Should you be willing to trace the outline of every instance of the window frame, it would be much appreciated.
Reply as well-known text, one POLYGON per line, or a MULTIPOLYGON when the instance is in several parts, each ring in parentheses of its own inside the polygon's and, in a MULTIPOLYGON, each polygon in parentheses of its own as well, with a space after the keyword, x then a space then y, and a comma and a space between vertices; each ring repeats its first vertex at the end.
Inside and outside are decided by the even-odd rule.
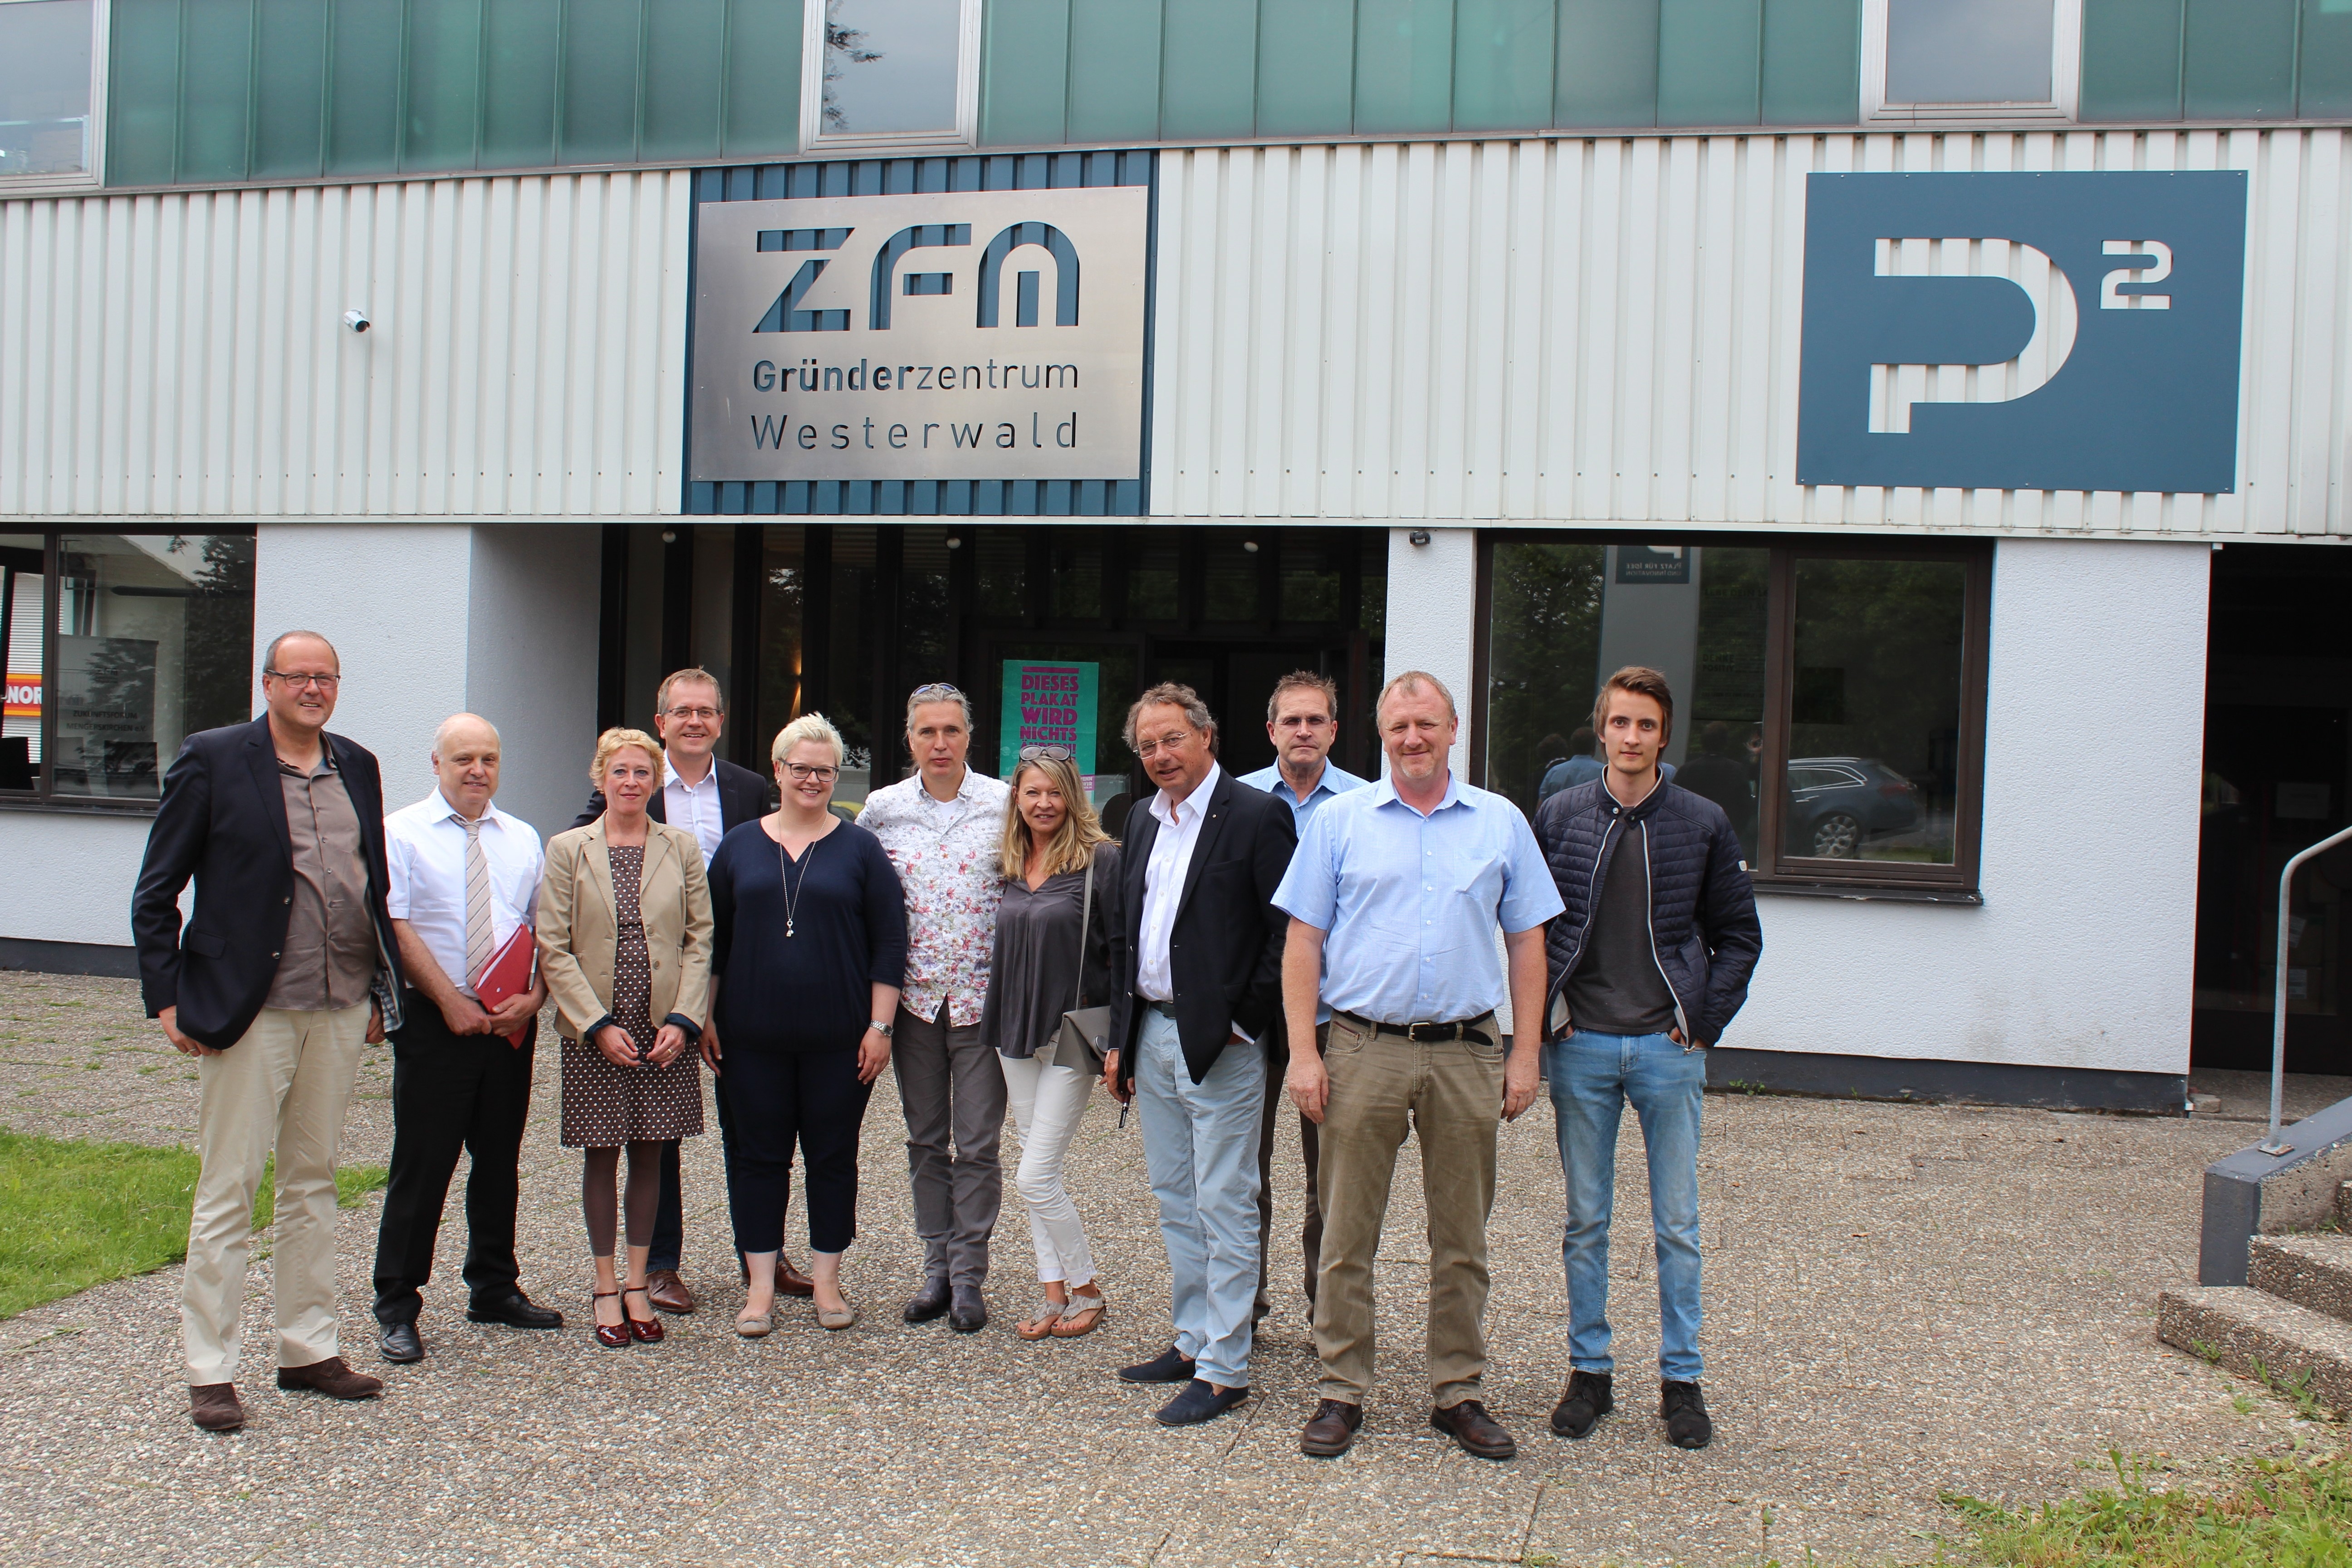
MULTIPOLYGON (((92 12, 91 79, 89 101, 88 169, 76 173, 0 176, 0 195, 15 196, 36 195, 46 192, 83 190, 101 187, 104 181, 111 0, 89 0, 92 12)), ((0 0, 0 5, 38 3, 35 0, 0 0)))
MULTIPOLYGON (((57 792, 53 780, 58 705, 54 697, 58 656, 61 555, 64 538, 92 533, 131 534, 163 532, 254 537, 258 532, 255 525, 207 525, 199 530, 121 528, 30 528, 20 531, 42 536, 43 580, 41 608, 42 708, 39 722, 40 756, 31 791, 0 789, 0 813, 11 811, 64 812, 101 815, 152 816, 159 807, 162 778, 172 760, 158 756, 158 798, 151 799, 57 792)), ((248 663, 258 650, 248 637, 248 663)), ((0 647, 0 666, 6 662, 5 647, 0 647)))
POLYGON ((802 153, 814 154, 835 150, 886 150, 962 149, 976 146, 983 0, 961 0, 955 128, 950 132, 829 132, 824 130, 823 91, 827 0, 803 0, 800 139, 802 153))
POLYGON ((1918 540, 1898 537, 1705 532, 1621 525, 1603 529, 1482 529, 1476 556, 1468 780, 1486 788, 1496 546, 1509 542, 1764 549, 1768 552, 1763 739, 1758 789, 1757 858, 1749 872, 1759 892, 1980 905, 1984 762, 1994 540, 1918 540), (1896 861, 1831 860, 1786 853, 1783 838, 1793 680, 1796 563, 1806 559, 1955 561, 1966 565, 1960 675, 1959 754, 1955 771, 1954 859, 1947 865, 1896 861))
POLYGON ((2025 121, 2071 122, 2076 120, 2080 96, 2083 0, 2053 0, 2052 99, 2041 102, 1965 103, 1906 102, 1888 100, 1886 93, 1889 0, 1864 0, 1860 72, 1861 120, 1863 123, 1976 123, 2025 121))

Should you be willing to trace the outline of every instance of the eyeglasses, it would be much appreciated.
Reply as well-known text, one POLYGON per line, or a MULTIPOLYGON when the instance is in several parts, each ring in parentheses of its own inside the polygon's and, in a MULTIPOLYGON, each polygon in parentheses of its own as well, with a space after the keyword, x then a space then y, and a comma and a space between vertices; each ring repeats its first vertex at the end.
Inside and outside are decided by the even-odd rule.
POLYGON ((1023 747, 1018 753, 1018 760, 1024 763, 1044 761, 1066 763, 1074 760, 1074 752, 1068 748, 1056 744, 1039 744, 1023 747))
POLYGON ((966 696, 956 686, 946 682, 936 682, 919 687, 909 693, 908 701, 914 703, 935 700, 960 700, 966 696))
POLYGON ((673 720, 683 721, 711 721, 720 717, 719 710, 707 706, 674 707, 666 710, 666 716, 673 720))
POLYGON ((298 689, 313 686, 321 691, 331 692, 339 687, 340 676, 332 674, 295 674, 265 668, 263 674, 284 681, 298 689))
POLYGON ((819 782, 830 784, 837 778, 839 772, 838 767, 786 763, 783 769, 796 782, 819 782))

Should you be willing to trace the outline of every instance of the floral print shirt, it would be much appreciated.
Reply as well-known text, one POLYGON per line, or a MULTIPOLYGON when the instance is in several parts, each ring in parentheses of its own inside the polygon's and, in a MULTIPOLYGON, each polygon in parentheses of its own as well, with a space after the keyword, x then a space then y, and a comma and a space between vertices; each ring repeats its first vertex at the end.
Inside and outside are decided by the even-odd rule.
POLYGON ((1010 792, 1007 784, 967 768, 953 807, 930 800, 919 774, 871 793, 857 821, 879 838, 904 886, 909 943, 901 1004, 919 1018, 934 1019, 946 998, 950 1027, 972 1026, 980 1023, 986 996, 997 911, 1003 887, 1001 844, 1010 792))

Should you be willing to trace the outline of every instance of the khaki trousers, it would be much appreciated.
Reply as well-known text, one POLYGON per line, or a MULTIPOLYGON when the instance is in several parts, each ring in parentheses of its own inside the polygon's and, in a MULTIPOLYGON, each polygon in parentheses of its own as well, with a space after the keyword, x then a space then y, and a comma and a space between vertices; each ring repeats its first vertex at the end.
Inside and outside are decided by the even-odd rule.
POLYGON ((365 1003, 351 1008, 317 1011, 263 1010, 247 1033, 227 1051, 200 1058, 199 1174, 193 1208, 182 1307, 188 1382, 196 1385, 236 1381, 238 1373, 244 1287, 250 1247, 252 1207, 266 1160, 275 1150, 277 1184, 272 1254, 278 1366, 299 1368, 339 1355, 335 1253, 337 1149, 371 1011, 365 1003))
POLYGON ((1496 1142, 1504 1087, 1504 1057, 1493 1018, 1478 1025, 1495 1044, 1462 1041, 1418 1045, 1393 1034, 1370 1035, 1343 1016, 1332 1018, 1324 1056, 1330 1089, 1319 1140, 1318 1187, 1324 1222, 1314 1337, 1323 1370, 1318 1396, 1362 1405, 1370 1388, 1374 1363, 1374 1267, 1398 1151, 1410 1130, 1420 1139, 1430 1256, 1427 1363, 1433 1405, 1442 1409, 1478 1396, 1486 1361, 1483 1319, 1489 1286, 1486 1226, 1496 1191, 1496 1142))

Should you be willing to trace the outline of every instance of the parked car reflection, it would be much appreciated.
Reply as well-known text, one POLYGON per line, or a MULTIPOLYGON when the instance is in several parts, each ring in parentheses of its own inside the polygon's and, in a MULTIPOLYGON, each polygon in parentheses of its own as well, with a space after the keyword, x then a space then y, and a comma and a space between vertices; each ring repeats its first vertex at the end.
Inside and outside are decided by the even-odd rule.
POLYGON ((1875 759, 1851 757, 1793 758, 1788 764, 1787 852, 1793 855, 1832 858, 1859 858, 1865 842, 1910 832, 1922 826, 1926 815, 1917 786, 1903 774, 1875 759))

